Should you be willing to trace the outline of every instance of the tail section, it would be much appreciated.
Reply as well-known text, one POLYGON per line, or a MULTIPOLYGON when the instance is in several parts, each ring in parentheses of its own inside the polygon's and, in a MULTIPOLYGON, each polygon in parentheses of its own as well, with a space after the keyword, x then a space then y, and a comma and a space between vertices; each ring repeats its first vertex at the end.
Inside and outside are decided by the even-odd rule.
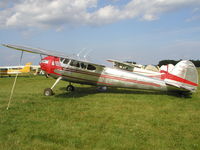
POLYGON ((170 73, 166 73, 166 75, 164 81, 165 81, 167 85, 173 86, 178 88, 181 89, 191 92, 195 92, 197 88, 198 84, 198 73, 196 68, 194 64, 190 61, 184 60, 185 61, 180 61, 180 62, 176 64, 172 71, 170 73))
POLYGON ((31 71, 31 64, 33 63, 28 63, 24 66, 25 67, 21 69, 20 72, 23 73, 27 73, 31 71))

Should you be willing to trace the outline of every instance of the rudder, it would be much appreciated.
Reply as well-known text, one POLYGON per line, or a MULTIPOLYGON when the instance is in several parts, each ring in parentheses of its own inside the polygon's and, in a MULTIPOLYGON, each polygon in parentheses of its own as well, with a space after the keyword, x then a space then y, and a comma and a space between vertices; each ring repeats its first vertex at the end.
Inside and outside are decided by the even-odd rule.
POLYGON ((167 84, 175 86, 179 88, 182 88, 190 91, 191 92, 195 92, 197 88, 198 84, 198 72, 195 66, 192 62, 187 60, 183 60, 176 64, 172 71, 168 74, 167 73, 166 78, 165 80, 167 84))
POLYGON ((30 72, 31 64, 33 63, 27 63, 24 67, 24 68, 20 70, 20 72, 25 73, 26 73, 30 72))

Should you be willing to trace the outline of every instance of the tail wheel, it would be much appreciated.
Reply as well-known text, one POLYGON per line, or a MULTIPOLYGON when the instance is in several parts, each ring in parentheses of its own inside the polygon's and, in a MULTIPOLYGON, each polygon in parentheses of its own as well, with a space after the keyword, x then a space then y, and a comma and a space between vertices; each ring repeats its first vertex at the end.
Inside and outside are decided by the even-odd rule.
POLYGON ((98 88, 97 86, 97 91, 102 92, 103 92, 107 91, 107 87, 105 86, 99 86, 98 88))
POLYGON ((44 91, 44 95, 46 96, 50 96, 54 95, 53 90, 50 88, 46 88, 44 91))
POLYGON ((75 87, 71 85, 68 85, 66 88, 66 90, 71 92, 74 91, 75 91, 75 87))

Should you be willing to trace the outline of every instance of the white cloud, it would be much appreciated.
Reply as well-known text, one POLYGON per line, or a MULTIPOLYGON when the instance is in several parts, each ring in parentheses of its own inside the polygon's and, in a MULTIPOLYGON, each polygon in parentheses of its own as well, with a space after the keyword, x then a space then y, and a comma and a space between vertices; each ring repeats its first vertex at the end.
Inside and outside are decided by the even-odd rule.
POLYGON ((143 20, 152 21, 158 19, 161 14, 172 11, 176 11, 183 8, 200 8, 200 0, 131 0, 124 5, 120 6, 109 5, 99 8, 98 4, 98 0, 35 0, 15 0, 11 2, 6 0, 0 2, 0 28, 16 27, 20 28, 29 27, 36 27, 40 28, 53 27, 57 30, 61 29, 66 25, 100 25, 112 23, 121 20, 126 19, 130 19, 139 18, 143 20), (95 10, 91 12, 87 10, 91 8, 95 10))
POLYGON ((185 20, 188 22, 197 21, 199 21, 200 19, 200 8, 194 8, 192 12, 193 12, 193 16, 185 20))
POLYGON ((191 16, 193 17, 189 18, 186 20, 187 22, 198 21, 200 20, 200 15, 194 15, 196 16, 191 16))

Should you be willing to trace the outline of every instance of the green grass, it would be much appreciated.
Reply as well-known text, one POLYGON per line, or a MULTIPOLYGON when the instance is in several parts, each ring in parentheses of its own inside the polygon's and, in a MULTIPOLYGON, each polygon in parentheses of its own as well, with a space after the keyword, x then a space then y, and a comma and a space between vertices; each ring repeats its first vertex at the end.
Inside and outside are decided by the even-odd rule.
POLYGON ((196 93, 192 95, 192 98, 182 98, 171 95, 166 95, 165 93, 145 92, 137 90, 115 89, 110 89, 106 92, 102 93, 96 92, 95 87, 80 85, 76 85, 76 92, 72 93, 65 92, 65 88, 68 83, 61 81, 54 90, 56 95, 49 97, 43 96, 43 89, 52 86, 55 80, 43 77, 20 77, 17 81, 16 89, 11 104, 10 109, 6 110, 7 105, 11 88, 14 78, 0 78, 0 149, 5 150, 47 150, 51 149, 56 150, 60 150, 64 149, 69 150, 83 149, 88 150, 170 150, 200 150, 200 90, 196 93))

